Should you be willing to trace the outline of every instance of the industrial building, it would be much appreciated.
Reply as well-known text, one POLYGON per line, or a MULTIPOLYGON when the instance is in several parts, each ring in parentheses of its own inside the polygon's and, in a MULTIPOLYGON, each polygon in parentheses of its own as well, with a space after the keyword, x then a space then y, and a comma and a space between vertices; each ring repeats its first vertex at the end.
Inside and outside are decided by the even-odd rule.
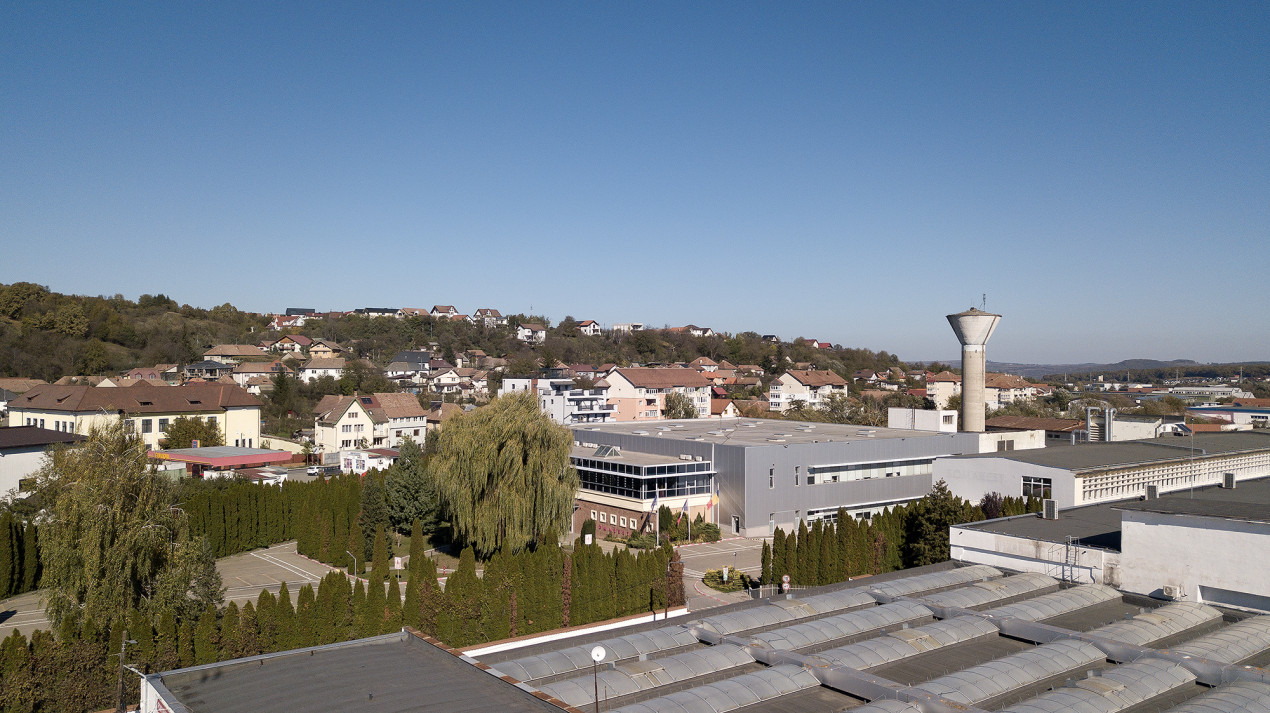
POLYGON ((1052 517, 1029 515, 964 524, 950 528, 951 555, 956 560, 1046 574, 1066 581, 1107 584, 1128 592, 1182 601, 1200 602, 1270 613, 1270 569, 1263 554, 1270 551, 1270 478, 1235 480, 1232 476, 1224 486, 1197 487, 1145 499, 1128 500, 1055 511, 1052 517))
POLYGON ((746 418, 722 422, 702 419, 645 423, 634 422, 574 426, 573 463, 582 481, 575 505, 574 531, 593 510, 598 524, 611 526, 614 516, 618 521, 617 531, 648 531, 655 501, 673 508, 718 524, 725 533, 753 537, 769 536, 778 526, 790 531, 800 521, 836 518, 840 506, 856 517, 867 517, 888 507, 920 499, 931 490, 936 459, 949 455, 1043 446, 1043 434, 992 434, 925 431, 746 418), (712 494, 717 490, 719 505, 712 507, 712 494))
POLYGON ((625 713, 813 713, 848 710, 872 713, 1089 712, 1103 713, 1257 711, 1270 709, 1270 616, 1245 617, 1191 601, 1164 603, 1123 595, 1103 585, 1063 586, 1058 580, 1038 573, 1009 574, 988 566, 951 567, 947 564, 794 593, 790 596, 707 610, 684 620, 660 620, 607 630, 558 634, 464 655, 409 632, 144 676, 141 713, 234 713, 263 710, 400 712, 416 710, 582 711, 603 710, 625 713))
POLYGON ((1172 435, 1146 440, 1050 447, 1023 451, 991 452, 941 459, 933 467, 934 478, 945 480, 954 494, 975 502, 991 491, 1010 496, 1034 496, 1054 499, 1059 509, 1144 497, 1152 485, 1160 494, 1221 483, 1225 473, 1234 473, 1237 480, 1270 476, 1270 432, 1253 431, 1224 433, 1194 433, 1187 437, 1172 435))

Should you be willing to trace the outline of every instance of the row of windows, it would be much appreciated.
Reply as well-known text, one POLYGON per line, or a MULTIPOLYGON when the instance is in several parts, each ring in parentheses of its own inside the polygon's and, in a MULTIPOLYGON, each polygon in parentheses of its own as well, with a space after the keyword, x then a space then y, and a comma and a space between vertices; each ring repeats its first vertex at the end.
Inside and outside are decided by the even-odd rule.
POLYGON ((710 493, 711 476, 707 474, 699 474, 651 478, 640 478, 580 469, 578 470, 581 487, 586 490, 642 500, 650 500, 656 497, 665 499, 710 493))
POLYGON ((655 466, 642 466, 609 460, 582 458, 570 458, 575 468, 640 476, 672 475, 687 473, 706 472, 710 471, 710 464, 706 462, 686 461, 679 463, 655 466))
POLYGON ((1032 476, 1023 476, 1022 481, 1022 497, 1050 498, 1052 489, 1052 479, 1032 476))
MULTIPOLYGON (((933 472, 933 460, 920 460, 834 466, 809 466, 805 479, 806 485, 814 485, 871 479, 918 475, 926 475, 933 472)), ((796 488, 804 483, 801 465, 795 465, 793 472, 793 481, 796 488)), ((769 469, 769 489, 775 489, 775 466, 769 469)))
POLYGON ((601 524, 609 524, 625 528, 637 529, 639 525, 638 518, 634 517, 619 516, 618 514, 599 511, 597 516, 597 510, 591 510, 590 515, 592 520, 601 524))

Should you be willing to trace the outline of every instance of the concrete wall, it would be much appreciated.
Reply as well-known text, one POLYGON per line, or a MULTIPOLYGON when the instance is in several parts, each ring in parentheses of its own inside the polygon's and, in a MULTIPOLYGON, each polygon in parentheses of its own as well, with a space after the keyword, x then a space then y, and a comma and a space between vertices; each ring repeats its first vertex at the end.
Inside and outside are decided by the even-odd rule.
MULTIPOLYGON (((1115 587, 1121 583, 1121 555, 1117 552, 1090 547, 1074 546, 1069 550, 1065 543, 1055 543, 1017 536, 1005 535, 968 527, 950 527, 951 559, 1021 571, 1034 572, 1079 583, 1100 583, 1115 587), (1070 553, 1073 561, 1069 567, 1067 560, 1070 553)), ((1036 517, 1034 514, 1019 517, 1036 517)))
POLYGON ((9 500, 16 493, 20 480, 29 476, 39 469, 42 464, 46 449, 40 445, 36 447, 18 448, 6 450, 0 457, 0 500, 9 500))
POLYGON ((1270 524, 1216 518, 1131 511, 1122 511, 1123 588, 1134 593, 1161 595, 1163 585, 1179 586, 1185 600, 1212 603, 1270 612, 1270 567, 1265 566, 1266 553, 1270 551, 1270 524))
POLYGON ((1075 479, 1071 471, 1019 462, 1003 458, 982 457, 978 458, 944 458, 936 461, 934 467, 934 479, 946 481, 953 494, 976 503, 985 495, 992 492, 998 492, 1006 496, 1018 497, 1022 495, 1022 479, 1025 475, 1052 479, 1051 497, 1055 499, 1060 509, 1075 506, 1075 479))
POLYGON ((888 411, 888 428, 941 432, 954 433, 958 431, 958 412, 951 410, 930 410, 890 407, 888 411), (951 422, 945 424, 946 419, 951 422))
POLYGON ((1027 431, 1006 431, 988 432, 979 434, 979 446, 978 453, 990 453, 999 451, 999 443, 1006 443, 1011 447, 1006 450, 1026 450, 1046 447, 1046 435, 1044 430, 1029 430, 1027 431))

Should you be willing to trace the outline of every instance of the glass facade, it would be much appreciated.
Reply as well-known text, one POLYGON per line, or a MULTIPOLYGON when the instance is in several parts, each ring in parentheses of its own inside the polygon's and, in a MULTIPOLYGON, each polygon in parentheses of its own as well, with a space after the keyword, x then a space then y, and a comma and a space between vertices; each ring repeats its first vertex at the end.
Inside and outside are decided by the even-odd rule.
POLYGON ((652 500, 657 493, 662 500, 677 496, 709 495, 713 471, 709 462, 686 461, 679 463, 644 466, 615 460, 572 457, 571 461, 578 472, 582 489, 640 500, 652 500))

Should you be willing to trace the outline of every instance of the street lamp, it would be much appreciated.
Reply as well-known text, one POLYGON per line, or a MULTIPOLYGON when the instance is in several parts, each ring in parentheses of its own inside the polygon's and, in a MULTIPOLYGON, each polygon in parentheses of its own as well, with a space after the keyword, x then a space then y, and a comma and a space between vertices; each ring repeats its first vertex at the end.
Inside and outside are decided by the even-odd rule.
POLYGON ((356 580, 358 573, 357 562, 357 558, 350 552, 346 550, 346 554, 348 554, 353 560, 353 575, 356 580))
POLYGON ((125 686, 124 673, 126 665, 124 662, 126 647, 129 644, 136 644, 136 641, 128 639, 128 631, 124 629, 119 655, 119 665, 117 679, 117 696, 116 713, 125 713, 124 699, 125 695, 125 686))

